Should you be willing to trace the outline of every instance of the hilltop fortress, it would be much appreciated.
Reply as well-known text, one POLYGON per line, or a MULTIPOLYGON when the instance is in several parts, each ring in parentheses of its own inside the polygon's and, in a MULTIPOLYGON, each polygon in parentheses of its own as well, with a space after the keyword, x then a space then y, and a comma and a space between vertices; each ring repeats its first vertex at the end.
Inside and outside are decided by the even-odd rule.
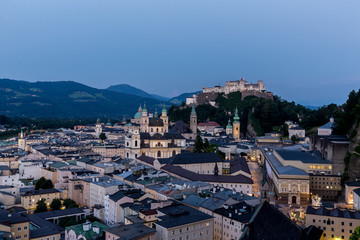
POLYGON ((223 93, 227 95, 228 94, 234 92, 242 92, 242 99, 248 96, 254 96, 273 100, 273 93, 265 91, 265 84, 260 80, 255 84, 249 83, 242 78, 241 80, 233 81, 227 81, 224 86, 216 86, 208 88, 203 86, 203 91, 198 94, 199 95, 194 94, 193 96, 186 99, 186 104, 189 105, 193 104, 197 105, 202 104, 208 104, 215 105, 215 100, 219 93, 223 93))
POLYGON ((211 92, 230 94, 228 93, 235 92, 254 91, 259 91, 257 92, 265 91, 265 85, 262 80, 257 81, 257 84, 250 84, 242 78, 241 80, 233 81, 227 81, 223 87, 221 86, 217 86, 209 88, 203 87, 203 93, 213 93, 211 92))

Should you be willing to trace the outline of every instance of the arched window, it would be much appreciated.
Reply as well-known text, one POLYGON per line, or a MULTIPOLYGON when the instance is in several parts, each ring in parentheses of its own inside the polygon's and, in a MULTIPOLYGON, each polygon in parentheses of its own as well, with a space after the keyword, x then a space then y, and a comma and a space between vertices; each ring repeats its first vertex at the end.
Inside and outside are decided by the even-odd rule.
POLYGON ((159 148, 161 145, 161 143, 159 141, 157 145, 159 148))
POLYGON ((153 128, 151 128, 151 132, 153 132, 153 128))
POLYGON ((136 139, 135 141, 135 147, 139 146, 138 145, 138 141, 136 139))
POLYGON ((160 129, 156 128, 156 132, 159 132, 159 130, 160 129))
POLYGON ((157 153, 157 157, 160 158, 161 156, 161 151, 158 151, 157 153))
POLYGON ((135 154, 135 158, 137 158, 137 154, 135 154))
POLYGON ((129 153, 127 153, 127 158, 129 158, 129 153))
POLYGON ((173 149, 172 156, 175 156, 176 155, 176 151, 174 150, 173 149))
POLYGON ((129 146, 129 142, 127 142, 127 146, 129 146))

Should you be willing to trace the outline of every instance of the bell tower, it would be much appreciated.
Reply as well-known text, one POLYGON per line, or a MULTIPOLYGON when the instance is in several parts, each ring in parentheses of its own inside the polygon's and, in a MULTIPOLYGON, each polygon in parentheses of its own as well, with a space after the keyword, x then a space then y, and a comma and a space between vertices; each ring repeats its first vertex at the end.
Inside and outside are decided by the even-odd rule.
POLYGON ((19 136, 18 143, 18 148, 24 150, 25 152, 26 148, 26 143, 25 136, 22 129, 21 128, 20 138, 19 136))
POLYGON ((192 109, 190 117, 190 128, 193 134, 193 137, 191 137, 195 140, 197 133, 197 116, 194 104, 192 105, 192 109))
POLYGON ((240 119, 238 115, 238 110, 236 107, 235 114, 235 115, 233 119, 234 120, 233 123, 233 137, 235 140, 239 140, 240 138, 240 121, 239 121, 240 119))
POLYGON ((95 131, 98 137, 102 132, 102 127, 100 119, 98 118, 96 123, 95 130, 95 131))
POLYGON ((163 121, 164 128, 164 132, 167 133, 168 131, 168 124, 169 124, 168 120, 167 111, 165 107, 165 103, 163 106, 161 117, 160 117, 163 121))

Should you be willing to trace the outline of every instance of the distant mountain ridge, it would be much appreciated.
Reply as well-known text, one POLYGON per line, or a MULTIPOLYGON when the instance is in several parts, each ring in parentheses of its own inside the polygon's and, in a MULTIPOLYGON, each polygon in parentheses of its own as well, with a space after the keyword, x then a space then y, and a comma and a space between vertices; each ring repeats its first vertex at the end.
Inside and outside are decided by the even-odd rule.
POLYGON ((166 101, 166 102, 170 99, 168 98, 154 94, 150 94, 138 88, 132 86, 128 84, 119 84, 117 85, 113 85, 107 88, 106 89, 106 90, 123 93, 130 94, 137 96, 148 98, 152 98, 161 101, 166 101))
POLYGON ((192 92, 190 93, 184 93, 176 97, 170 99, 169 102, 170 103, 176 105, 180 105, 183 103, 181 102, 186 102, 186 98, 189 97, 193 96, 193 94, 199 93, 197 92, 192 92))
POLYGON ((73 81, 45 82, 31 82, 6 79, 0 79, 0 114, 8 116, 41 117, 67 118, 78 117, 82 118, 91 117, 132 117, 136 112, 140 103, 146 102, 148 109, 160 108, 162 105, 161 101, 157 100, 152 97, 144 97, 123 93, 93 88, 73 81))

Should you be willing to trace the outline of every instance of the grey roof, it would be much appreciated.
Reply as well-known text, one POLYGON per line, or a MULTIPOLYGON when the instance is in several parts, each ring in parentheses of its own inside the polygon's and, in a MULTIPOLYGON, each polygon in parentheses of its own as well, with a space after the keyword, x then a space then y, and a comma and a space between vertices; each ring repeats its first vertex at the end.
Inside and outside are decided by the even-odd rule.
POLYGON ((76 214, 85 214, 85 212, 80 208, 71 208, 63 210, 58 210, 43 212, 33 214, 41 218, 46 219, 62 216, 64 216, 76 214))
POLYGON ((358 196, 360 196, 360 188, 356 188, 358 189, 352 190, 354 191, 352 192, 358 196))
POLYGON ((155 234, 156 230, 148 227, 143 224, 139 223, 134 224, 117 226, 117 227, 108 228, 103 231, 108 232, 115 235, 120 238, 116 239, 118 240, 134 240, 139 238, 144 237, 150 234, 155 234))
POLYGON ((160 216, 158 217, 159 221, 154 224, 159 225, 165 228, 172 228, 174 227, 206 220, 208 219, 212 219, 213 217, 193 208, 186 206, 182 204, 175 204, 168 206, 157 210, 165 215, 164 216, 160 216))
POLYGON ((109 197, 112 201, 116 202, 124 197, 125 197, 125 196, 122 191, 119 191, 115 193, 109 196, 109 197))
POLYGON ((209 198, 201 204, 201 208, 202 207, 209 210, 214 211, 216 209, 217 209, 223 205, 227 200, 222 199, 218 198, 209 198))
POLYGON ((29 196, 38 195, 45 194, 56 193, 60 191, 56 189, 42 189, 38 190, 34 190, 26 192, 21 196, 29 196))
POLYGON ((50 227, 42 227, 42 228, 30 230, 30 239, 37 238, 38 238, 51 235, 60 234, 60 231, 58 229, 50 227))
POLYGON ((324 207, 316 207, 308 206, 306 213, 307 214, 317 215, 328 216, 344 218, 356 219, 360 219, 360 215, 359 211, 355 210, 343 209, 338 208, 332 209, 328 209, 324 207))
POLYGON ((224 207, 216 209, 214 212, 225 217, 230 218, 239 222, 246 223, 248 223, 252 217, 255 211, 255 208, 251 206, 244 202, 242 202, 235 204, 227 207, 227 208, 224 207))
POLYGON ((23 216, 18 213, 12 212, 14 213, 9 213, 8 211, 4 210, 0 210, 0 223, 7 225, 12 224, 26 222, 30 221, 25 217, 23 216))
POLYGON ((360 181, 352 181, 354 182, 349 182, 345 183, 345 185, 353 187, 358 186, 360 187, 360 181))
POLYGON ((335 122, 329 122, 324 125, 318 128, 323 129, 330 129, 334 128, 335 124, 335 122))
POLYGON ((176 155, 172 157, 171 158, 171 163, 174 164, 188 164, 205 163, 222 162, 222 161, 216 153, 183 153, 181 154, 176 155))
MULTIPOLYGON (((240 240, 286 240, 290 239, 295 240, 309 240, 311 239, 304 234, 303 230, 273 206, 265 201, 256 211, 253 217, 243 231, 243 233, 240 238, 240 240)), ((314 238, 310 240, 316 240, 318 239, 314 238)))
POLYGON ((188 196, 182 201, 182 202, 188 205, 190 205, 197 208, 203 204, 207 199, 193 194, 188 196))
POLYGON ((291 161, 300 161, 304 163, 311 163, 326 164, 330 164, 332 163, 328 160, 323 159, 321 158, 315 153, 299 151, 280 150, 276 150, 276 151, 284 160, 291 161))
POLYGON ((304 170, 291 166, 283 166, 280 161, 276 158, 272 152, 266 152, 265 154, 277 173, 277 174, 282 175, 295 175, 304 176, 308 176, 308 175, 304 170))
POLYGON ((251 174, 250 170, 249 169, 246 159, 243 157, 235 157, 234 159, 230 161, 230 174, 232 174, 236 172, 241 170, 242 171, 246 173, 251 174))
POLYGON ((31 223, 32 224, 41 229, 42 228, 46 228, 46 227, 50 228, 54 228, 58 230, 59 232, 63 232, 65 229, 58 225, 54 224, 51 222, 37 216, 38 215, 32 214, 27 215, 27 216, 31 223))
POLYGON ((176 175, 187 179, 193 181, 214 182, 234 183, 253 184, 253 183, 252 179, 240 174, 235 176, 221 175, 216 176, 214 175, 198 174, 182 168, 183 167, 168 164, 164 166, 160 169, 167 171, 176 175))

